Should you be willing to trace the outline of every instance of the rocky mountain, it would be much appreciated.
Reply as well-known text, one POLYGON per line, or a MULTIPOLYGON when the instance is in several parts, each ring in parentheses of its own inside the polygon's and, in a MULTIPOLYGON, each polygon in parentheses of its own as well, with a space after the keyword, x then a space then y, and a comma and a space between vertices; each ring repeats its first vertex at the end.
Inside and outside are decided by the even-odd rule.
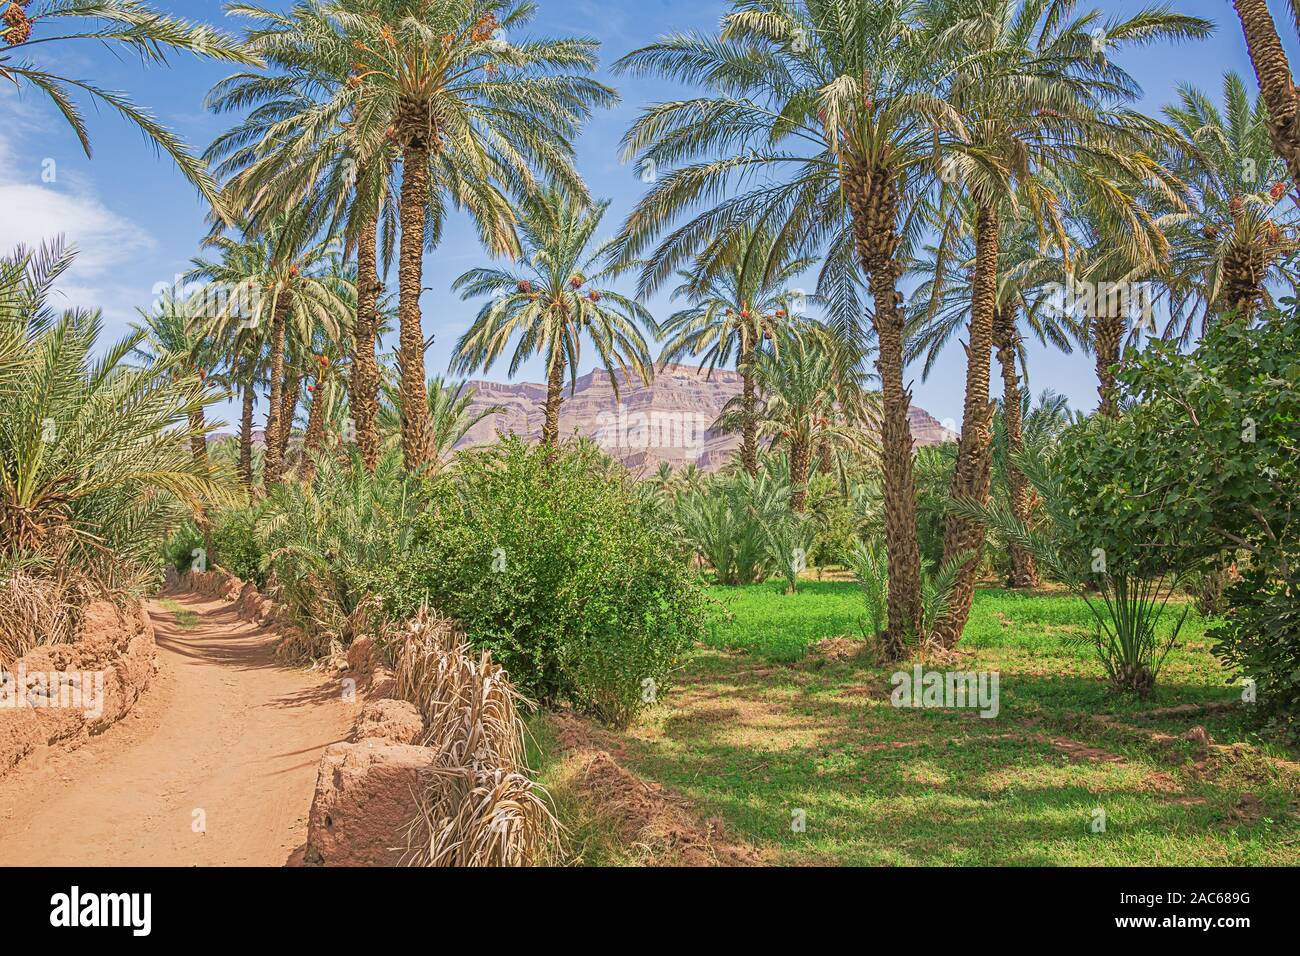
MULTIPOLYGON (((634 471, 652 472, 664 461, 675 469, 691 462, 706 472, 723 467, 739 444, 739 435, 721 435, 709 430, 727 401, 741 391, 740 375, 731 371, 700 372, 695 366, 671 364, 659 370, 649 387, 618 374, 619 388, 617 397, 603 369, 580 377, 572 395, 566 390, 561 408, 560 435, 587 435, 634 471)), ((514 433, 536 439, 542 433, 544 384, 471 381, 476 409, 498 404, 505 409, 474 426, 458 447, 490 443, 500 435, 514 433)), ((924 410, 914 406, 910 410, 911 431, 917 446, 955 441, 957 436, 924 410)))

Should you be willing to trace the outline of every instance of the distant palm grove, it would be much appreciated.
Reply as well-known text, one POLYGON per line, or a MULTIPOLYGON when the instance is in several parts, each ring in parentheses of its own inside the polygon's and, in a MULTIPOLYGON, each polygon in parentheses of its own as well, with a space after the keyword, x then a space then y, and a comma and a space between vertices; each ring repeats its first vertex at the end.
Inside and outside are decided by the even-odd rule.
MULTIPOLYGON (((52 105, 91 154, 90 102, 122 116, 172 159, 211 209, 183 285, 143 307, 124 341, 108 344, 97 311, 59 309, 52 294, 76 253, 58 237, 6 254, 0 272, 0 667, 67 635, 90 597, 153 594, 167 572, 225 568, 279 603, 290 658, 337 661, 372 621, 407 622, 435 608, 503 666, 522 699, 624 728, 665 699, 701 641, 717 642, 719 594, 773 585, 772 606, 807 599, 811 579, 849 582, 857 611, 847 633, 871 667, 957 659, 985 644, 988 591, 1080 603, 1079 643, 1106 698, 1142 703, 1180 659, 1180 633, 1205 625, 1206 682, 1250 686, 1249 726, 1288 747, 1300 740, 1300 318, 1300 95, 1280 37, 1296 38, 1300 7, 1275 21, 1265 0, 1234 0, 1222 24, 1159 3, 1105 14, 1083 0, 752 0, 727 4, 714 31, 666 35, 639 49, 607 51, 594 36, 547 36, 531 0, 301 0, 282 10, 228 3, 229 32, 171 17, 138 0, 30 0, 5 10, 0 77, 52 105), (585 367, 614 383, 647 382, 668 362, 739 373, 740 388, 711 429, 739 436, 734 460, 714 475, 688 466, 631 473, 588 437, 563 433, 560 410, 585 367), (191 148, 125 95, 51 71, 88 39, 160 62, 179 52, 232 64, 206 100, 228 125, 206 148, 191 148), (638 105, 617 156, 645 185, 624 216, 586 186, 573 144, 619 100, 619 77, 671 80, 683 98, 638 105), (1122 65, 1157 43, 1192 51, 1210 33, 1240 30, 1255 73, 1185 83, 1158 113, 1137 110, 1143 91, 1122 65), (435 295, 458 295, 476 310, 444 370, 426 368, 425 271, 454 216, 473 224, 483 260, 435 295), (546 370, 540 433, 457 450, 469 430, 501 409, 475 401, 468 374, 515 375, 534 360, 546 370), (909 423, 912 384, 948 349, 963 357, 964 397, 956 442, 917 449, 909 423), (1030 344, 1066 352, 1096 375, 1097 408, 1085 414, 1031 381, 1030 344), (237 438, 219 436, 214 404, 238 407, 237 438)), ((517 859, 553 859, 549 811, 525 805, 517 859)), ((800 660, 812 643, 768 647, 775 660, 800 660)))

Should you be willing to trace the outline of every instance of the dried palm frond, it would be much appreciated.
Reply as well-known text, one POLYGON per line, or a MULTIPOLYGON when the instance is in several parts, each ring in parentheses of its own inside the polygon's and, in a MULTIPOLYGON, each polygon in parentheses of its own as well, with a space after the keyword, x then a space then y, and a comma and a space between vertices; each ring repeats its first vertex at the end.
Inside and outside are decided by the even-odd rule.
POLYGON ((90 579, 68 568, 51 575, 38 575, 10 568, 0 568, 0 670, 9 669, 15 661, 37 646, 73 642, 76 638, 85 604, 103 595, 90 579))
POLYGON ((476 657, 455 624, 425 607, 410 622, 395 655, 398 695, 414 703, 426 723, 423 744, 437 752, 426 790, 419 796, 420 816, 411 824, 407 862, 424 866, 515 866, 544 864, 552 860, 560 828, 539 787, 532 780, 525 762, 524 725, 516 705, 524 701, 486 650, 476 657))

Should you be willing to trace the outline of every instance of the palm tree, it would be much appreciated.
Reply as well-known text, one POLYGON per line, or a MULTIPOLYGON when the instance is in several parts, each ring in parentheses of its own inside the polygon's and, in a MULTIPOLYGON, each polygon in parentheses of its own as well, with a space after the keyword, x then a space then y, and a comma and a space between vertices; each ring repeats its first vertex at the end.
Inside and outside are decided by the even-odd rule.
POLYGON ((390 123, 377 111, 359 109, 356 98, 343 95, 352 72, 357 37, 349 36, 330 5, 309 0, 282 12, 244 4, 230 5, 228 12, 252 21, 245 40, 276 72, 245 71, 222 80, 209 92, 208 107, 218 112, 252 109, 236 127, 216 138, 204 156, 218 162, 215 172, 225 179, 225 189, 255 228, 291 207, 305 207, 326 234, 341 236, 346 256, 355 253, 357 297, 348 389, 349 406, 363 465, 373 473, 379 458, 379 438, 376 421, 380 373, 375 350, 380 331, 379 300, 383 290, 377 244, 382 245, 385 274, 391 261, 397 228, 395 170, 399 151, 387 132, 390 123))
MULTIPOLYGON (((1275 151, 1287 164, 1291 182, 1300 182, 1300 100, 1289 63, 1266 0, 1232 0, 1241 23, 1262 98, 1266 105, 1269 137, 1275 151)), ((1286 0, 1293 24, 1300 30, 1300 4, 1295 0, 1286 0)))
MULTIPOLYGON (((195 305, 172 288, 164 292, 149 310, 137 309, 142 321, 133 324, 133 331, 139 334, 139 341, 132 353, 150 365, 165 364, 176 378, 191 381, 201 390, 206 389, 211 370, 219 355, 215 341, 201 325, 202 315, 195 312, 195 305)), ((189 414, 189 427, 192 455, 198 463, 205 464, 208 457, 204 406, 200 404, 192 408, 189 414)))
MULTIPOLYGON (((706 95, 657 104, 645 110, 624 137, 624 155, 652 174, 654 185, 626 220, 619 258, 626 264, 645 256, 638 291, 648 294, 710 242, 754 228, 774 232, 778 257, 798 258, 828 246, 828 261, 841 266, 823 286, 846 290, 860 268, 870 288, 883 405, 881 430, 889 578, 888 650, 897 657, 920 626, 920 557, 917 542, 908 392, 903 383, 903 325, 900 250, 921 228, 912 214, 920 197, 933 188, 935 148, 956 138, 956 118, 936 86, 949 57, 921 18, 929 4, 916 0, 845 4, 822 0, 741 0, 726 18, 719 36, 672 35, 627 55, 614 66, 618 71, 665 76, 706 86, 706 95), (706 206, 683 225, 672 226, 680 214, 706 206), (644 252, 667 230, 649 257, 644 252)), ((832 318, 852 337, 862 316, 859 308, 836 305, 832 318)))
MULTIPOLYGON (((506 407, 494 403, 474 408, 475 390, 464 381, 446 382, 438 375, 429 381, 426 404, 430 423, 432 461, 437 462, 449 455, 472 428, 489 417, 504 412, 506 407)), ((401 391, 387 380, 381 387, 382 399, 379 414, 379 425, 386 445, 400 441, 401 408, 401 391)))
POLYGON ((813 257, 802 257, 785 261, 773 260, 774 235, 749 229, 705 252, 691 270, 680 273, 682 281, 671 297, 690 301, 689 307, 676 312, 664 322, 660 334, 665 341, 659 361, 661 365, 687 357, 700 357, 700 367, 711 371, 734 360, 742 381, 739 416, 742 439, 739 451, 740 462, 751 477, 757 476, 758 452, 754 360, 765 341, 772 342, 790 324, 793 312, 801 310, 800 294, 789 287, 790 282, 814 263, 813 257))
POLYGON ((228 34, 206 25, 199 25, 161 14, 141 0, 27 0, 9 3, 3 17, 3 52, 0 56, 0 77, 21 88, 27 84, 45 93, 72 129, 88 158, 93 153, 90 138, 74 94, 86 93, 94 103, 108 105, 139 129, 152 144, 171 157, 183 174, 218 211, 222 208, 218 191, 202 162, 194 157, 176 134, 120 92, 105 90, 89 82, 53 73, 29 59, 16 60, 15 55, 33 52, 37 46, 52 43, 61 46, 76 40, 96 41, 138 54, 144 62, 166 64, 169 52, 186 52, 216 60, 255 65, 259 60, 228 34), (35 28, 52 26, 52 33, 35 28))
POLYGON ((530 20, 536 8, 528 1, 454 0, 432 5, 423 0, 347 0, 330 8, 344 36, 352 38, 351 74, 336 98, 350 106, 353 122, 366 129, 387 129, 402 158, 399 209, 401 241, 398 257, 400 366, 404 396, 403 449, 407 469, 418 469, 429 456, 423 335, 420 308, 424 249, 436 243, 447 207, 467 208, 492 254, 518 254, 512 210, 499 186, 519 195, 535 190, 535 172, 582 197, 586 191, 572 163, 572 141, 593 107, 614 103, 615 93, 587 75, 595 69, 595 40, 581 39, 506 41, 505 31, 515 32, 530 20))
MULTIPOLYGON (((1057 258, 1059 301, 1055 306, 1066 310, 1080 335, 1080 343, 1093 353, 1098 382, 1099 414, 1114 419, 1119 413, 1116 377, 1126 339, 1135 341, 1144 328, 1153 332, 1154 326, 1142 316, 1154 305, 1153 280, 1169 277, 1171 247, 1169 234, 1187 219, 1184 209, 1171 206, 1171 191, 1162 187, 1154 196, 1150 187, 1153 178, 1112 177, 1094 170, 1089 176, 1076 179, 1066 190, 1067 242, 1050 250, 1057 258), (1124 197, 1125 201, 1116 204, 1115 197, 1124 197)), ((1153 161, 1152 172, 1157 176, 1165 175, 1153 161)))
MULTIPOLYGON (((852 451, 862 448, 865 442, 862 414, 865 390, 860 372, 845 380, 835 354, 836 343, 829 331, 812 325, 783 332, 776 348, 757 353, 753 370, 760 397, 756 413, 758 435, 786 451, 790 477, 790 511, 804 513, 814 455, 842 449, 852 451)), ((746 419, 743 395, 730 400, 715 428, 723 432, 737 429, 746 419)))
POLYGON ((1297 249, 1295 204, 1283 201, 1288 189, 1285 178, 1272 178, 1279 170, 1268 135, 1268 110, 1261 96, 1253 104, 1240 76, 1231 72, 1224 74, 1222 112, 1205 94, 1191 86, 1179 87, 1177 104, 1164 108, 1169 121, 1186 138, 1187 148, 1171 152, 1170 165, 1191 187, 1191 200, 1195 205, 1186 221, 1170 232, 1173 243, 1171 319, 1181 320, 1180 341, 1189 340, 1198 311, 1202 316, 1201 331, 1210 317, 1233 316, 1248 323, 1260 304, 1273 304, 1268 286, 1276 279, 1295 276, 1290 261, 1297 249))
POLYGON ((155 586, 159 540, 188 511, 198 511, 224 496, 208 462, 193 455, 193 440, 204 436, 207 427, 196 429, 194 412, 211 402, 181 351, 161 353, 146 367, 133 366, 126 360, 143 345, 146 333, 137 329, 120 342, 103 348, 99 340, 103 325, 100 313, 78 310, 57 313, 47 302, 51 287, 73 258, 56 245, 35 252, 22 249, 0 262, 0 486, 0 564, 19 565, 39 571, 74 571, 90 575, 99 587, 109 590, 155 586))
POLYGON ((210 288, 224 291, 208 295, 210 315, 218 328, 267 328, 270 389, 265 435, 266 457, 262 483, 268 487, 281 479, 285 467, 284 454, 298 399, 300 374, 286 358, 293 343, 310 343, 317 328, 334 338, 340 336, 348 323, 355 287, 338 269, 331 242, 304 237, 301 219, 281 218, 260 236, 216 236, 207 242, 220 254, 217 260, 194 258, 191 276, 208 280, 210 288))
POLYGON ((605 368, 617 399, 619 386, 616 368, 627 380, 634 372, 644 383, 652 380, 653 368, 639 324, 654 330, 654 319, 640 303, 604 285, 611 275, 606 244, 593 248, 594 237, 609 203, 586 205, 550 188, 523 204, 520 228, 524 256, 516 271, 483 268, 471 270, 458 277, 453 286, 466 300, 490 294, 470 328, 458 340, 452 359, 452 370, 459 375, 490 367, 517 336, 509 370, 512 377, 527 359, 537 354, 544 359, 548 375, 541 443, 554 447, 559 441, 559 413, 567 370, 573 388, 576 384, 582 339, 589 338, 605 368))
MULTIPOLYGON (((1052 345, 1066 353, 1073 351, 1072 341, 1083 334, 1070 317, 1050 300, 1050 283, 1057 277, 1058 263, 1044 251, 1038 228, 1021 209, 1019 216, 1008 207, 1002 213, 997 270, 997 290, 991 339, 1000 366, 1003 388, 1002 404, 1006 441, 1013 454, 1022 446, 1022 375, 1027 382, 1022 322, 1040 343, 1052 345)), ((929 245, 911 271, 924 279, 914 295, 908 350, 909 359, 924 357, 923 378, 927 378, 944 346, 966 325, 973 289, 967 278, 975 267, 976 255, 975 240, 968 229, 954 231, 947 246, 929 245)), ((1006 468, 1009 505, 1019 520, 1029 520, 1029 489, 1021 471, 1009 460, 1006 468)), ((1037 587, 1037 575, 1032 553, 1012 541, 1012 587, 1037 587)))
MULTIPOLYGON (((1139 178, 1148 170, 1143 141, 1158 129, 1147 120, 1115 107, 1137 98, 1137 83, 1111 60, 1112 52, 1126 43, 1203 36, 1212 28, 1208 21, 1149 8, 1104 24, 1104 48, 1098 51, 1091 32, 1101 17, 1095 10, 1073 19, 1072 10, 1050 0, 956 0, 938 5, 935 23, 956 55, 945 87, 951 107, 960 114, 963 130, 943 161, 945 187, 939 199, 941 211, 957 196, 970 200, 966 217, 948 216, 950 222, 968 217, 974 248, 963 418, 951 496, 986 503, 991 479, 990 361, 998 306, 998 266, 1005 203, 1032 208, 1045 234, 1061 235, 1056 178, 1066 166, 1078 177, 1088 176, 1092 163, 1139 178)), ((961 561, 951 600, 935 636, 950 647, 960 639, 973 600, 974 580, 984 543, 983 527, 952 511, 945 521, 944 563, 961 561)), ((941 244, 953 230, 941 230, 941 244)))

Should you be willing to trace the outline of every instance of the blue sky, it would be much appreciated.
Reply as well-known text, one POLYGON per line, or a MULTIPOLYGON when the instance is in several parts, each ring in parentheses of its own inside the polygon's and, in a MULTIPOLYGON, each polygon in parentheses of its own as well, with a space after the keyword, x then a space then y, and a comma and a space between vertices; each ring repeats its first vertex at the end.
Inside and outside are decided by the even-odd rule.
MULTIPOLYGON (((30 88, 19 95, 10 84, 0 85, 0 107, 8 121, 0 130, 0 247, 36 242, 62 231, 82 252, 60 289, 70 304, 101 306, 115 338, 152 298, 152 290, 186 268, 203 235, 205 209, 192 188, 165 158, 157 157, 132 128, 110 112, 88 110, 95 155, 89 161, 52 107, 30 88)), ((200 151, 229 120, 203 111, 205 91, 232 68, 181 56, 168 67, 144 67, 136 60, 90 43, 35 46, 31 52, 46 68, 131 94, 200 151)), ((542 35, 587 34, 601 39, 603 65, 665 32, 714 29, 727 6, 715 0, 606 0, 539 0, 539 13, 530 30, 542 35)), ((1120 60, 1146 90, 1141 107, 1154 112, 1171 99, 1176 85, 1188 81, 1217 93, 1224 70, 1238 70, 1254 83, 1239 26, 1227 0, 1173 0, 1175 8, 1214 20, 1216 35, 1198 43, 1125 51, 1120 60)), ((676 88, 663 82, 603 76, 621 92, 621 104, 596 116, 578 143, 579 167, 596 196, 612 199, 605 230, 611 234, 644 190, 632 167, 619 162, 618 141, 642 105, 677 94, 676 88)), ((453 216, 440 248, 426 257, 423 303, 425 334, 437 334, 427 362, 431 374, 445 371, 451 346, 478 308, 450 294, 450 282, 463 271, 487 261, 467 223, 453 216)), ((1036 391, 1048 386, 1067 395, 1075 407, 1090 409, 1096 404, 1091 358, 1033 348, 1030 359, 1030 385, 1036 391)), ((942 420, 960 418, 964 371, 963 350, 954 342, 924 382, 913 368, 914 401, 942 420)), ((155 6, 173 14, 238 29, 223 15, 219 0, 160 0, 155 6)), ((1102 9, 1118 13, 1138 9, 1138 3, 1101 0, 1102 9)), ((648 303, 657 317, 668 315, 669 303, 663 297, 648 303)), ((520 379, 542 381, 540 365, 525 367, 520 379)), ((482 377, 504 379, 504 366, 482 377)), ((223 415, 233 420, 233 405, 223 415)))

